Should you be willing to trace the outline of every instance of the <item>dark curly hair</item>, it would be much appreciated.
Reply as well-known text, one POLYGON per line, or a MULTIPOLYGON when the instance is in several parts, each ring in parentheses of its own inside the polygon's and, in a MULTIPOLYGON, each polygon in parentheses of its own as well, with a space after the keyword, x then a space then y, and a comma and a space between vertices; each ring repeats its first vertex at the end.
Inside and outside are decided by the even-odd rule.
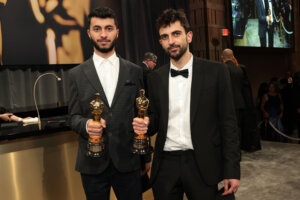
POLYGON ((93 18, 93 17, 105 19, 106 18, 110 18, 114 19, 114 21, 117 28, 118 26, 118 24, 115 12, 110 8, 106 7, 98 7, 91 11, 89 15, 88 16, 88 29, 90 26, 91 18, 93 18))
POLYGON ((157 27, 158 31, 160 28, 169 26, 171 24, 177 22, 175 21, 179 21, 184 28, 186 32, 186 33, 190 31, 191 30, 190 25, 186 16, 186 15, 182 9, 177 10, 169 8, 169 9, 164 10, 163 12, 158 18, 156 22, 157 27))

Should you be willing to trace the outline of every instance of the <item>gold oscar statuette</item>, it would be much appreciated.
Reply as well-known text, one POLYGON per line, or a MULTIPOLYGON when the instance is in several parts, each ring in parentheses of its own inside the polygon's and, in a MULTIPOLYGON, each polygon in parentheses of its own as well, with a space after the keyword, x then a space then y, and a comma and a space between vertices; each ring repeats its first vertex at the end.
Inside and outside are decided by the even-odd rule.
MULTIPOLYGON (((99 157, 102 155, 104 148, 104 142, 103 137, 99 136, 90 136, 88 141, 87 150, 87 155, 90 157, 99 157)), ((97 123, 101 124, 100 119, 101 119, 101 115, 103 111, 104 107, 104 103, 100 100, 100 95, 99 93, 95 93, 95 99, 90 102, 90 108, 91 112, 93 115, 93 123, 97 123)))
MULTIPOLYGON (((135 154, 143 155, 152 152, 153 149, 152 148, 150 145, 150 138, 145 134, 135 134, 133 141, 133 145, 132 152, 135 154)), ((146 90, 142 89, 140 91, 140 95, 137 99, 136 97, 136 104, 138 111, 138 119, 139 117, 142 121, 143 120, 147 112, 148 107, 149 105, 149 101, 145 96, 145 91, 146 90)))

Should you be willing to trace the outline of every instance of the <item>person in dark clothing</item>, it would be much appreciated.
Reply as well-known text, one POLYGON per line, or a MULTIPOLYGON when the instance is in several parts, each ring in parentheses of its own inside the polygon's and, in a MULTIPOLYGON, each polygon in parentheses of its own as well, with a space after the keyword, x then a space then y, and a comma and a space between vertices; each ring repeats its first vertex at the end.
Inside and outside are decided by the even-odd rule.
POLYGON ((145 90, 146 94, 145 92, 146 98, 148 95, 147 80, 147 76, 153 71, 156 65, 157 61, 157 57, 154 53, 148 52, 147 51, 144 55, 143 61, 141 65, 141 66, 143 70, 143 78, 145 90))
MULTIPOLYGON (((229 75, 228 71, 223 64, 201 59, 192 55, 189 49, 193 34, 186 16, 182 10, 166 9, 157 21, 157 28, 160 37, 159 42, 170 59, 170 63, 165 65, 154 71, 148 77, 148 89, 150 103, 149 110, 150 125, 149 130, 150 136, 157 133, 150 182, 153 183, 152 189, 156 200, 182 200, 185 192, 188 199, 196 199, 215 200, 217 195, 218 183, 224 179, 224 191, 221 195, 229 195, 237 191, 239 186, 240 170, 240 154, 236 121, 229 75)), ((142 120, 135 118, 133 122, 133 129, 138 134, 147 130, 147 119, 142 120)))
POLYGON ((300 71, 299 71, 294 74, 294 81, 293 96, 294 104, 293 102, 294 107, 295 117, 295 121, 298 131, 298 136, 300 139, 300 71))
POLYGON ((258 32, 260 40, 261 47, 267 47, 266 42, 266 33, 268 33, 268 47, 273 47, 274 32, 274 28, 273 11, 272 0, 256 0, 256 11, 258 18, 258 32))
POLYGON ((231 83, 233 95, 237 121, 239 129, 240 145, 242 150, 252 151, 256 150, 261 149, 260 142, 260 138, 257 132, 256 127, 256 119, 255 106, 253 100, 251 85, 247 74, 245 65, 240 65, 236 59, 232 50, 230 49, 225 49, 222 54, 222 60, 226 65, 230 73, 231 83))
POLYGON ((293 94, 292 96, 293 90, 292 83, 289 83, 287 78, 282 78, 279 80, 280 88, 280 92, 282 99, 284 109, 283 114, 282 120, 283 126, 285 130, 288 135, 291 135, 294 127, 293 126, 294 121, 293 119, 294 115, 293 104, 293 94))
POLYGON ((261 83, 259 87, 257 96, 256 101, 256 105, 257 117, 258 121, 260 124, 259 128, 260 136, 263 140, 264 140, 268 139, 266 127, 266 125, 267 124, 263 123, 264 118, 263 113, 261 109, 261 105, 264 95, 268 93, 268 83, 264 82, 262 83, 261 83))
MULTIPOLYGON (((141 176, 140 166, 141 156, 132 153, 133 140, 134 134, 131 122, 136 115, 136 103, 135 99, 139 96, 140 91, 143 87, 142 69, 138 66, 118 56, 115 50, 115 43, 119 35, 119 30, 116 15, 112 9, 105 7, 95 8, 88 16, 88 35, 94 45, 94 53, 92 57, 83 63, 72 69, 69 74, 69 110, 71 127, 75 132, 79 134, 78 141, 79 141, 76 165, 76 170, 80 172, 82 182, 87 199, 90 200, 109 199, 110 193, 110 189, 112 186, 118 199, 138 200, 142 199, 141 176), (87 157, 87 146, 89 137, 96 138, 103 137, 105 145, 103 156, 96 158, 87 157), (90 110, 90 103, 96 93, 100 93, 100 98, 104 104, 104 108, 101 117, 101 124, 93 122, 93 116, 90 110)), ((147 164, 146 171, 149 171, 150 164, 147 164)))
MULTIPOLYGON (((278 92, 277 86, 275 82, 270 82, 269 85, 269 89, 268 93, 264 95, 261 105, 261 109, 264 115, 264 118, 268 119, 279 131, 284 132, 283 126, 281 121, 283 114, 283 109, 284 109, 281 96, 278 92)), ((284 142, 284 137, 274 131, 272 128, 271 133, 271 138, 272 140, 284 142)))

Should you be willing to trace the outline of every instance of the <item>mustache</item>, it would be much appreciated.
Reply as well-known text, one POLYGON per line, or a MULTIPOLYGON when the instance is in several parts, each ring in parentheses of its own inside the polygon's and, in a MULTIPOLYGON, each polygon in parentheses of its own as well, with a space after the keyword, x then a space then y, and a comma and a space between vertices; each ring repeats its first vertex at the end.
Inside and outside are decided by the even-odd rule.
POLYGON ((176 47, 180 48, 180 45, 172 44, 174 45, 170 45, 168 48, 169 51, 170 49, 176 47))
POLYGON ((101 39, 97 40, 97 42, 111 42, 111 40, 105 39, 101 39))

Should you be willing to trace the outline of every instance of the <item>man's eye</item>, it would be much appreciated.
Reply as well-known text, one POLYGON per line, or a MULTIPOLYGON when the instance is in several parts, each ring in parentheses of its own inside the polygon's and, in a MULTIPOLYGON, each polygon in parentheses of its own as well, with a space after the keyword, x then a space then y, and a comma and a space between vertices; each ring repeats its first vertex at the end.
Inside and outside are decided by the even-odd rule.
POLYGON ((160 38, 162 40, 167 40, 168 38, 168 36, 166 35, 161 35, 160 38))
POLYGON ((178 37, 181 35, 181 32, 175 32, 174 31, 173 36, 178 37))
POLYGON ((97 32, 101 29, 99 27, 95 27, 92 29, 96 32, 97 32))

